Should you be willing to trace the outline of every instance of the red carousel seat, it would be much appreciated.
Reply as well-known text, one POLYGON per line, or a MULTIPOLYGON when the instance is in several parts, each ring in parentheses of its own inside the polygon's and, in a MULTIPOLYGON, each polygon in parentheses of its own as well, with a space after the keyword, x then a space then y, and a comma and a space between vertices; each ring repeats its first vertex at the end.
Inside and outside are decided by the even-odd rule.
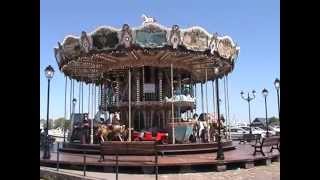
POLYGON ((145 132, 144 135, 144 140, 147 141, 152 141, 153 140, 152 135, 152 133, 150 132, 145 132))

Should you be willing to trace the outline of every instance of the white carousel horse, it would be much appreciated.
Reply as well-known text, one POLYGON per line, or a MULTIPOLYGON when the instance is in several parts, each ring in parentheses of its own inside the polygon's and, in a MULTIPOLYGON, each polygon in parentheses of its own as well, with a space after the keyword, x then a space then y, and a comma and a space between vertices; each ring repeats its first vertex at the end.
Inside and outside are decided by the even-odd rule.
POLYGON ((141 17, 143 18, 143 25, 147 24, 148 23, 153 23, 157 21, 152 17, 149 17, 143 14, 142 15, 141 17))
POLYGON ((198 120, 196 125, 198 126, 197 131, 197 133, 203 141, 206 141, 208 137, 208 135, 210 135, 211 138, 212 136, 212 140, 215 141, 215 136, 217 131, 216 130, 218 126, 218 122, 214 115, 211 113, 204 113, 200 115, 199 120, 198 120), (209 134, 208 133, 209 130, 209 134))

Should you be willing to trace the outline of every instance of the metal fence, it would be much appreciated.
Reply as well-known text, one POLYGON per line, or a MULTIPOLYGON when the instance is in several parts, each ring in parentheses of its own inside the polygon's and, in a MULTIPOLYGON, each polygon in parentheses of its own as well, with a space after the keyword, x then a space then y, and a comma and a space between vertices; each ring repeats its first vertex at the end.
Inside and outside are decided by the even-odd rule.
MULTIPOLYGON (((158 155, 160 152, 159 153, 156 149, 154 155, 154 169, 155 179, 158 180, 159 169, 158 164, 158 155)), ((86 176, 87 168, 87 155, 88 155, 85 150, 82 151, 83 163, 83 167, 82 172, 83 170, 83 176, 86 176)), ((115 168, 116 180, 120 179, 119 178, 119 156, 118 151, 114 151, 116 152, 115 157, 116 157, 115 162, 115 168)), ((57 146, 56 151, 57 155, 56 164, 56 170, 59 171, 60 165, 60 153, 64 153, 62 152, 60 152, 60 142, 57 142, 57 146)), ((138 149, 136 148, 132 150, 147 151, 144 149, 138 149)), ((73 155, 76 156, 80 156, 78 155, 73 155)))

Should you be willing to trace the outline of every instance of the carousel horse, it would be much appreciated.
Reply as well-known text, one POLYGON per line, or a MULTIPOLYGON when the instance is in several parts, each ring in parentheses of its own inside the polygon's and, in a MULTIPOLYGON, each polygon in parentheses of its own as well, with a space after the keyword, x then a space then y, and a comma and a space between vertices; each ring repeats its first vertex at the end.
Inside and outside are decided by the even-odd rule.
POLYGON ((209 124, 209 134, 211 139, 212 137, 212 141, 216 141, 216 137, 218 132, 217 129, 218 131, 218 122, 216 118, 215 118, 213 114, 209 113, 208 112, 207 117, 206 121, 207 120, 209 124))
POLYGON ((209 135, 212 140, 215 141, 218 133, 217 128, 218 130, 218 122, 217 120, 212 113, 202 113, 199 117, 197 123, 197 128, 193 128, 198 131, 196 132, 202 141, 203 142, 207 142, 208 140, 208 132, 209 130, 209 135))
POLYGON ((126 140, 129 133, 128 132, 125 125, 120 125, 120 118, 119 113, 115 113, 112 119, 112 125, 110 125, 100 124, 97 129, 96 137, 102 142, 106 141, 107 140, 119 140, 121 141, 126 140))
POLYGON ((197 124, 197 120, 198 116, 195 114, 191 121, 192 123, 192 134, 190 138, 189 139, 190 142, 196 142, 197 140, 198 138, 199 140, 199 127, 200 129, 198 122, 197 124))
POLYGON ((99 126, 98 124, 98 128, 96 134, 96 135, 100 141, 100 142, 104 142, 104 141, 108 140, 108 137, 111 132, 112 134, 112 131, 108 126, 104 124, 100 124, 99 126))
POLYGON ((197 134, 199 134, 199 135, 201 142, 207 142, 208 138, 208 132, 207 134, 208 129, 208 125, 206 119, 207 121, 207 113, 201 113, 199 117, 197 123, 198 128, 199 126, 197 134))
MULTIPOLYGON (((213 137, 213 139, 215 142, 219 134, 218 133, 219 123, 217 118, 212 118, 215 116, 211 116, 213 117, 209 119, 210 129, 210 137, 213 137), (211 119, 213 120, 210 120, 211 119)), ((227 133, 227 125, 226 127, 224 119, 222 116, 221 125, 221 130, 220 128, 221 136, 226 139, 227 139, 228 134, 227 133)))
POLYGON ((141 17, 143 20, 143 25, 147 24, 148 23, 152 23, 157 21, 152 17, 149 17, 143 14, 141 17))

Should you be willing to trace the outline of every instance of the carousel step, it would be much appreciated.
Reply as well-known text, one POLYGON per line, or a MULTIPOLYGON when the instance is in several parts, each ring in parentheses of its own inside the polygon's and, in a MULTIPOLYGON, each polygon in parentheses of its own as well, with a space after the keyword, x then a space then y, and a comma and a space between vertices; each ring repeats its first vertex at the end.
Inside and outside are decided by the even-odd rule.
POLYGON ((59 151, 64 152, 80 153, 83 153, 85 150, 86 154, 99 154, 100 152, 99 150, 93 149, 83 149, 67 148, 62 148, 60 149, 59 150, 59 151))
MULTIPOLYGON (((192 152, 196 153, 201 152, 208 152, 217 151, 218 148, 216 147, 212 147, 214 148, 200 148, 196 149, 198 148, 192 149, 181 149, 173 150, 175 149, 169 150, 160 150, 160 152, 162 155, 170 153, 179 153, 188 152, 188 153, 192 152)), ((231 145, 232 146, 226 146, 222 148, 225 150, 231 150, 235 149, 235 147, 231 145)))

